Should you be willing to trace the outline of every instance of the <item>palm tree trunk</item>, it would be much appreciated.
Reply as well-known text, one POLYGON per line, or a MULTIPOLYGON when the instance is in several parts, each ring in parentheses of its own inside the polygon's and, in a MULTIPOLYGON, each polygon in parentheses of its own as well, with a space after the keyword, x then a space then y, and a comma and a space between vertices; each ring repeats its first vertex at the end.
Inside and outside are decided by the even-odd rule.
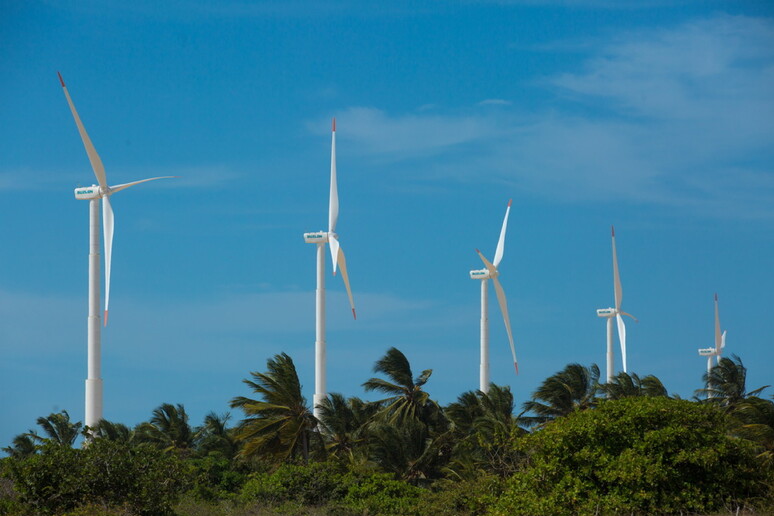
POLYGON ((302 434, 302 452, 304 461, 304 465, 308 463, 308 432, 304 430, 302 434))

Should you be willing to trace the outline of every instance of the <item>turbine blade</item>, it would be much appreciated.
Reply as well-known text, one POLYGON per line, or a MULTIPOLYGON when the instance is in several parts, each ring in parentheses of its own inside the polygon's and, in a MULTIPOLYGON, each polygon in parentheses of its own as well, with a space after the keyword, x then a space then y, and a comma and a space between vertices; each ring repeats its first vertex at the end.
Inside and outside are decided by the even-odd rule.
POLYGON ((353 297, 349 281, 347 269, 346 265, 346 261, 343 250, 339 245, 337 253, 337 259, 341 272, 341 276, 344 282, 347 293, 351 307, 354 319, 356 319, 356 314, 353 297))
POLYGON ((622 301, 622 290, 620 278, 619 273, 616 249, 614 227, 611 226, 612 230, 612 253, 613 261, 614 283, 615 306, 616 310, 620 310, 621 305, 622 301))
POLYGON ((175 178, 179 176, 161 176, 159 177, 155 177, 118 185, 110 187, 111 194, 122 190, 135 185, 146 182, 166 178, 175 178))
POLYGON ((518 374, 518 367, 514 344, 508 312, 506 296, 500 283, 496 277, 492 277, 493 282, 506 329, 508 335, 510 348, 512 353, 516 374, 518 374))
POLYGON ((638 323, 639 322, 637 318, 631 314, 626 312, 620 311, 621 315, 625 315, 630 317, 631 318, 636 322, 638 323))
POLYGON ((626 332, 625 325, 620 313, 616 313, 616 318, 618 329, 619 341, 620 341, 622 357, 623 367, 623 371, 627 373, 627 365, 626 342, 626 332))
POLYGON ((715 347, 718 352, 721 349, 722 343, 721 329, 719 317, 718 298, 717 294, 715 294, 715 347))
POLYGON ((509 213, 511 206, 512 200, 509 200, 506 211, 501 230, 495 254, 494 257, 493 264, 496 268, 502 259, 504 252, 504 247, 506 231, 509 213))
POLYGON ((335 237, 333 233, 328 233, 328 241, 332 259, 333 274, 336 275, 337 269, 337 264, 339 253, 340 245, 337 238, 335 237))
POLYGON ((103 217, 104 249, 105 249, 105 302, 104 325, 107 326, 109 304, 112 250, 112 246, 114 230, 114 218, 109 195, 102 197, 103 217))
POLYGON ((492 276, 493 278, 496 273, 497 273, 497 269, 496 268, 492 263, 488 261, 480 251, 480 250, 476 249, 476 251, 481 259, 485 265, 485 266, 492 276))
MULTIPOLYGON (((339 209, 339 204, 337 188, 336 165, 336 157, 335 142, 336 130, 335 119, 334 117, 332 124, 331 169, 330 191, 329 202, 329 232, 335 232, 339 209)), ((334 256, 334 264, 335 262, 335 254, 334 256)))
POLYGON ((61 74, 57 71, 65 95, 79 132, 93 170, 100 186, 107 187, 107 184, 104 166, 83 125, 63 80, 61 74))
POLYGON ((720 348, 721 350, 725 347, 726 335, 727 331, 723 331, 721 338, 721 344, 720 348))

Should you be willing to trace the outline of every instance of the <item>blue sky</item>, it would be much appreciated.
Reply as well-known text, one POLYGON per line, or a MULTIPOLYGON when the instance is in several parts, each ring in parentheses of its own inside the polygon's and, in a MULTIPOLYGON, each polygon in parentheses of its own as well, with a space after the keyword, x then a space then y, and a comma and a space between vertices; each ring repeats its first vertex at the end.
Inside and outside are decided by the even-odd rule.
POLYGON ((338 233, 345 250, 359 318, 352 322, 341 280, 328 274, 328 391, 361 396, 373 364, 392 345, 406 353, 416 371, 435 369, 427 388, 443 404, 478 386, 479 282, 468 279, 468 270, 482 268, 475 247, 492 257, 507 200, 514 199, 500 278, 508 298, 521 374, 516 378, 493 292, 490 299, 492 381, 510 385, 520 406, 544 379, 571 362, 604 365, 605 324, 594 312, 613 303, 609 226, 615 223, 625 309, 641 320, 627 325, 630 371, 659 376, 670 391, 688 397, 700 386, 705 363, 696 350, 713 344, 713 292, 718 292, 728 352, 740 355, 749 369, 749 388, 773 382, 774 190, 774 10, 769 2, 552 1, 316 2, 122 2, 4 2, 0 8, 0 199, 0 264, 0 445, 34 425, 35 418, 63 408, 82 421, 86 354, 88 203, 73 198, 73 188, 95 182, 55 72, 60 70, 113 185, 157 175, 178 175, 179 179, 139 186, 111 198, 116 219, 110 325, 102 334, 106 418, 136 425, 162 402, 184 403, 196 425, 208 411, 225 412, 232 397, 249 394, 240 381, 282 350, 294 357, 308 400, 313 392, 315 257, 301 235, 327 225, 330 119, 336 115, 340 210, 338 233))

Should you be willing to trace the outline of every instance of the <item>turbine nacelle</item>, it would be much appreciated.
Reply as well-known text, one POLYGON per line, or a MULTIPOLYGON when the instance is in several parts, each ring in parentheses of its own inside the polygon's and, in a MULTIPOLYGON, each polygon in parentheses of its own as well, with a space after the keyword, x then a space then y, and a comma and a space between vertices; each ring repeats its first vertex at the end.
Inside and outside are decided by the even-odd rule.
MULTIPOLYGON (((317 231, 319 232, 304 233, 304 239, 306 243, 323 244, 329 242, 329 232, 321 231, 317 231)), ((334 238, 338 236, 334 233, 331 234, 335 237, 334 238)))
POLYGON ((93 185, 89 187, 79 187, 74 190, 75 198, 79 200, 89 200, 98 199, 104 196, 103 187, 97 185, 93 185))
POLYGON ((469 272, 471 279, 476 280, 484 280, 499 276, 499 272, 495 272, 495 274, 491 274, 488 269, 482 269, 480 270, 473 270, 469 272))
POLYGON ((615 308, 608 308, 604 309, 597 309, 597 313, 598 317, 604 318, 608 318, 613 317, 615 316, 617 312, 615 308))
POLYGON ((717 353, 716 349, 711 347, 712 348, 706 348, 698 349, 698 354, 701 356, 713 356, 717 354, 717 353))

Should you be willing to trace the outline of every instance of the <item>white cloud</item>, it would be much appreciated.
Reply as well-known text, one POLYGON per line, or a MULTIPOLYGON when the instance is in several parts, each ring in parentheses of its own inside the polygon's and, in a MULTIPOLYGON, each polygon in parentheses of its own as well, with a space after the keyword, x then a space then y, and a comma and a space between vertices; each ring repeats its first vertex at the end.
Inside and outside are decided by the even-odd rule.
POLYGON ((449 148, 480 140, 495 134, 497 130, 491 120, 482 115, 475 114, 454 117, 432 114, 418 114, 414 113, 392 116, 378 109, 361 107, 353 107, 348 109, 339 117, 341 126, 347 129, 338 136, 354 143, 356 147, 366 152, 385 155, 392 154, 399 156, 426 156, 440 153, 449 148))
MULTIPOLYGON (((257 292, 222 295, 182 301, 154 299, 153 303, 113 298, 111 305, 111 325, 103 334, 103 345, 127 360, 144 362, 182 360, 202 366, 208 365, 207 355, 199 352, 215 348, 230 355, 250 344, 314 335, 314 291, 298 291, 294 292, 257 292)), ((5 342, 14 343, 5 350, 9 357, 62 356, 77 356, 85 353, 87 296, 63 296, 0 291, 0 334, 5 342), (44 348, 31 348, 28 343, 36 343, 44 348)), ((345 293, 332 289, 327 294, 327 331, 332 332, 365 332, 394 331, 394 320, 401 320, 401 331, 414 328, 448 327, 451 321, 460 320, 457 308, 444 306, 435 301, 406 299, 387 294, 357 293, 358 320, 354 324, 345 293)))
MULTIPOLYGON (((209 188, 221 185, 224 186, 241 177, 241 174, 224 165, 203 165, 199 166, 131 169, 132 168, 115 168, 107 172, 109 182, 113 185, 151 177, 172 176, 176 177, 174 183, 160 182, 154 184, 154 188, 209 188)), ((61 190, 63 188, 74 188, 85 185, 89 185, 96 182, 93 175, 88 172, 73 172, 65 170, 54 170, 10 169, 0 171, 0 190, 43 191, 61 190)))
MULTIPOLYGON (((774 128, 774 20, 722 15, 671 28, 622 34, 594 51, 577 71, 564 73, 541 84, 560 95, 551 111, 539 108, 528 114, 521 105, 507 110, 490 110, 480 104, 457 112, 438 110, 397 115, 370 108, 352 108, 345 113, 347 131, 340 136, 379 160, 403 161, 402 167, 437 177, 505 183, 549 197, 573 200, 632 201, 689 208, 694 211, 749 217, 774 217, 774 150, 771 145, 774 128), (432 165, 420 159, 432 155, 432 165)), ((481 104, 501 103, 494 99, 481 104)))
POLYGON ((771 87, 774 77, 774 26, 770 20, 741 17, 721 16, 716 18, 688 23, 676 29, 656 31, 652 33, 625 35, 601 50, 598 55, 588 61, 582 73, 567 73, 555 79, 554 83, 561 88, 580 95, 600 97, 631 114, 672 120, 698 117, 709 118, 731 111, 752 115, 748 104, 764 104, 770 115, 774 98, 771 87))
POLYGON ((512 102, 507 100, 501 99, 485 99, 476 105, 483 106, 507 106, 512 104, 512 102))

